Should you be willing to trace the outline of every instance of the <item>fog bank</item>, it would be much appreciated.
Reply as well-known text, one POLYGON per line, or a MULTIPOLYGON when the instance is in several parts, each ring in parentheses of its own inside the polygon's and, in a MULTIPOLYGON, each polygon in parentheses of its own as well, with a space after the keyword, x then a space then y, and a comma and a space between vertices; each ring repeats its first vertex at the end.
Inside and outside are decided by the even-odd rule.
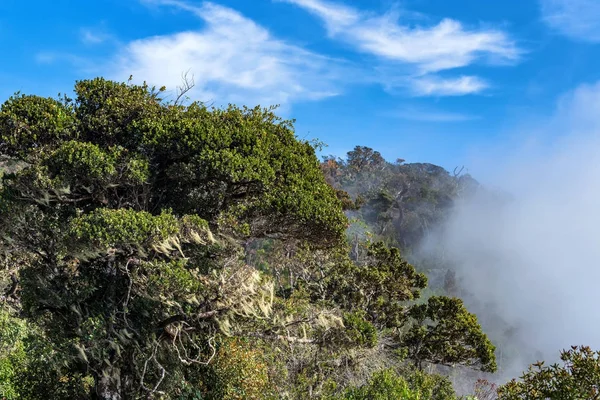
POLYGON ((558 99, 554 115, 515 129, 510 145, 479 150, 479 154, 470 161, 469 168, 474 177, 482 181, 486 188, 470 198, 461 199, 447 224, 429 237, 424 246, 425 252, 434 253, 455 268, 458 280, 466 292, 464 296, 469 308, 478 314, 483 325, 505 354, 499 354, 505 376, 517 376, 530 363, 541 357, 549 361, 556 360, 559 351, 572 345, 586 344, 600 350, 600 184, 600 83, 580 87, 558 99))

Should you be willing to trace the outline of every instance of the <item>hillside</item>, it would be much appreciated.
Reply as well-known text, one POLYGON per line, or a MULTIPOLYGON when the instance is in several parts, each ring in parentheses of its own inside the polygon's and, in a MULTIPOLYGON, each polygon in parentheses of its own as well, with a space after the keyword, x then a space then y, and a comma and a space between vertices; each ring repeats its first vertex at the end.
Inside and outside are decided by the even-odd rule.
MULTIPOLYGON (((429 164, 388 163, 375 150, 357 146, 344 160, 330 157, 319 163, 313 145, 296 137, 292 122, 280 119, 272 108, 207 108, 203 103, 179 104, 162 99, 162 89, 97 79, 76 82, 74 99, 16 95, 0 107, 0 155, 4 161, 0 189, 0 258, 4 267, 0 273, 0 397, 8 399, 330 399, 457 399, 448 374, 495 373, 498 369, 496 348, 467 304, 455 295, 467 293, 444 260, 425 260, 419 253, 422 242, 448 218, 456 202, 479 188, 474 178, 429 164)), ((558 376, 594 371, 595 354, 583 348, 566 353, 567 369, 557 369, 558 376)), ((515 399, 540 380, 533 372, 529 383, 514 383, 500 390, 503 399, 515 399)), ((581 381, 578 394, 589 388, 581 381)))

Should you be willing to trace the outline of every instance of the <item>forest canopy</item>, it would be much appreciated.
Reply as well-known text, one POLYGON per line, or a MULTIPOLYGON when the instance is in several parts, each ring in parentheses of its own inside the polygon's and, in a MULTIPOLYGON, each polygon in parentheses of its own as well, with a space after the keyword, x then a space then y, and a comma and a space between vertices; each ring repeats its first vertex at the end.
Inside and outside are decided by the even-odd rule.
MULTIPOLYGON (((493 345, 459 298, 427 294, 427 276, 408 262, 402 252, 417 239, 420 206, 404 201, 419 195, 436 205, 428 218, 433 220, 452 202, 445 186, 408 184, 397 196, 390 196, 394 178, 417 176, 424 167, 393 164, 400 174, 388 175, 388 189, 378 186, 376 179, 389 164, 371 149, 358 147, 345 163, 330 159, 320 162, 311 143, 296 138, 292 122, 278 118, 274 108, 211 108, 197 101, 184 105, 163 100, 163 89, 97 79, 76 82, 73 97, 48 98, 16 94, 0 107, 0 155, 3 167, 0 185, 0 258, 4 266, 0 282, 4 290, 0 315, 0 397, 10 399, 111 399, 150 398, 181 399, 264 399, 455 398, 450 382, 425 366, 464 366, 492 373, 497 368, 493 345), (357 212, 373 235, 351 235, 355 223, 343 211, 357 212), (400 213, 403 220, 394 227, 398 242, 382 240, 400 213), (340 180, 354 184, 355 190, 341 189, 340 180)), ((449 176, 447 189, 464 190, 466 181, 449 176)))

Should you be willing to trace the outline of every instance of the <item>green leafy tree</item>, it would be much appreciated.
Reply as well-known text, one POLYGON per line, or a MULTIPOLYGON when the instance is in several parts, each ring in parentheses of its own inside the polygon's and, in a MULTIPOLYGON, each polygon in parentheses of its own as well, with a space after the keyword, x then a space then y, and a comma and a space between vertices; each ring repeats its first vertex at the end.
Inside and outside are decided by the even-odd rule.
POLYGON ((468 312, 460 299, 439 296, 435 296, 428 299, 427 303, 412 306, 409 313, 414 322, 410 329, 402 338, 402 346, 407 349, 409 358, 415 361, 416 365, 421 368, 423 361, 434 364, 454 366, 459 364, 479 367, 482 371, 495 372, 497 368, 494 351, 495 347, 490 341, 482 330, 475 315, 468 312))
POLYGON ((208 387, 206 398, 213 400, 257 400, 274 398, 273 389, 270 384, 266 361, 259 349, 253 348, 250 344, 236 338, 223 340, 220 344, 214 360, 208 373, 209 379, 205 379, 204 385, 208 387))
POLYGON ((386 166, 385 160, 379 152, 365 146, 356 146, 353 150, 348 152, 347 163, 349 167, 357 173, 367 171, 371 172, 372 171, 384 169, 386 166))
POLYGON ((18 398, 18 393, 15 387, 18 376, 22 369, 25 361, 26 356, 23 341, 23 339, 26 334, 26 326, 25 322, 13 317, 5 310, 0 310, 0 398, 10 400, 18 398))
POLYGON ((380 328, 400 328, 406 323, 407 315, 407 302, 419 298, 421 290, 427 286, 427 279, 425 275, 417 272, 414 267, 401 257, 399 250, 395 248, 389 248, 380 242, 370 245, 367 256, 361 263, 341 262, 332 264, 332 270, 328 272, 328 281, 331 285, 327 290, 333 298, 336 303, 349 310, 364 310, 370 321, 380 328))
POLYGON ((595 399, 600 399, 600 351, 596 352, 585 346, 573 346, 572 348, 561 352, 561 359, 564 365, 554 364, 546 367, 542 361, 530 366, 529 370, 524 373, 520 380, 515 379, 499 388, 498 392, 500 400, 533 400, 554 399, 558 400, 595 399))
MULTIPOLYGON (((26 315, 42 328, 54 347, 66 356, 62 360, 71 374, 93 377, 91 395, 105 400, 167 394, 191 368, 210 363, 215 351, 214 342, 218 334, 243 335, 264 332, 272 321, 273 284, 270 278, 244 263, 242 241, 258 237, 296 238, 327 246, 342 242, 347 221, 334 191, 324 180, 312 146, 295 138, 291 122, 278 119, 270 109, 209 109, 197 102, 186 106, 164 103, 155 89, 97 79, 77 82, 74 99, 57 100, 16 94, 0 108, 0 155, 20 161, 21 169, 3 176, 0 197, 1 249, 19 263, 22 304, 26 315)), ((274 326, 265 337, 285 340, 274 326)))
POLYGON ((388 369, 374 373, 373 375, 365 385, 355 388, 349 388, 338 399, 355 400, 453 400, 457 398, 456 397, 449 381, 437 375, 427 375, 420 372, 409 374, 408 377, 404 377, 392 370, 388 369))
POLYGON ((330 285, 326 291, 334 297, 336 304, 350 310, 364 310, 366 320, 387 334, 395 342, 392 346, 402 350, 420 369, 423 363, 477 367, 484 371, 492 372, 496 370, 495 348, 482 330, 474 314, 469 313, 460 299, 441 296, 430 297, 424 304, 410 304, 421 297, 421 292, 426 286, 427 280, 425 275, 416 271, 414 267, 402 258, 398 249, 386 247, 383 243, 379 242, 371 245, 366 259, 361 263, 340 262, 334 263, 332 269, 327 274, 330 285))
POLYGON ((10 274, 0 277, 0 285, 25 322, 12 313, 4 335, 18 332, 0 363, 11 385, 4 396, 28 398, 95 398, 117 400, 128 398, 258 398, 270 395, 302 399, 344 393, 349 386, 366 395, 446 393, 446 384, 420 371, 398 374, 407 357, 417 363, 461 364, 494 369, 493 349, 474 317, 456 299, 432 298, 425 304, 416 304, 428 279, 402 257, 400 251, 381 242, 366 242, 368 228, 355 232, 351 259, 345 231, 349 225, 343 209, 356 209, 363 200, 331 186, 339 179, 355 183, 368 176, 378 178, 361 189, 393 220, 407 192, 372 190, 404 166, 387 164, 373 149, 357 147, 346 162, 330 163, 327 181, 312 144, 296 139, 291 121, 279 120, 273 109, 243 108, 211 109, 198 102, 185 106, 163 101, 160 89, 96 79, 76 82, 74 98, 51 99, 16 94, 0 107, 0 161, 10 167, 0 177, 0 257, 10 274), (396 372, 382 372, 367 383, 373 372, 393 365, 396 372), (390 193, 378 199, 373 193, 390 193))
POLYGON ((374 375, 367 384, 358 388, 348 390, 342 397, 342 399, 353 400, 389 400, 393 399, 412 400, 420 400, 424 397, 417 391, 412 390, 404 379, 391 371, 382 371, 374 375))
POLYGON ((0 398, 9 400, 14 399, 36 399, 59 398, 84 399, 89 397, 88 393, 93 383, 92 377, 84 374, 72 374, 62 363, 64 359, 60 351, 33 325, 13 315, 15 310, 1 309, 0 317, 0 398))

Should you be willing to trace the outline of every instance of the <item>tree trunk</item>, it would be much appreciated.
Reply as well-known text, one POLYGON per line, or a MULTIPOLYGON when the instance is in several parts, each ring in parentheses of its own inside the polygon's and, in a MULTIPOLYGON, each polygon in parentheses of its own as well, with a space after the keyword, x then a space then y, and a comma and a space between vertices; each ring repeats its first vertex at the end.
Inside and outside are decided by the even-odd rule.
MULTIPOLYGON (((96 385, 95 390, 96 398, 102 400, 122 400, 121 370, 113 365, 101 371, 103 372, 96 379, 96 385)), ((111 255, 108 260, 106 273, 110 279, 111 282, 106 294, 106 298, 113 307, 117 304, 116 297, 116 289, 118 270, 116 263, 115 256, 111 255)), ((107 320, 107 325, 108 339, 110 340, 114 330, 114 320, 110 316, 107 320)), ((114 354, 110 358, 111 363, 115 363, 114 354)))
POLYGON ((359 239, 358 234, 355 234, 354 240, 353 253, 353 259, 354 261, 358 261, 359 259, 359 239))
POLYGON ((121 385, 120 372, 119 368, 112 368, 103 372, 104 374, 96 378, 96 395, 95 397, 100 400, 122 400, 121 390, 122 391, 121 385))

